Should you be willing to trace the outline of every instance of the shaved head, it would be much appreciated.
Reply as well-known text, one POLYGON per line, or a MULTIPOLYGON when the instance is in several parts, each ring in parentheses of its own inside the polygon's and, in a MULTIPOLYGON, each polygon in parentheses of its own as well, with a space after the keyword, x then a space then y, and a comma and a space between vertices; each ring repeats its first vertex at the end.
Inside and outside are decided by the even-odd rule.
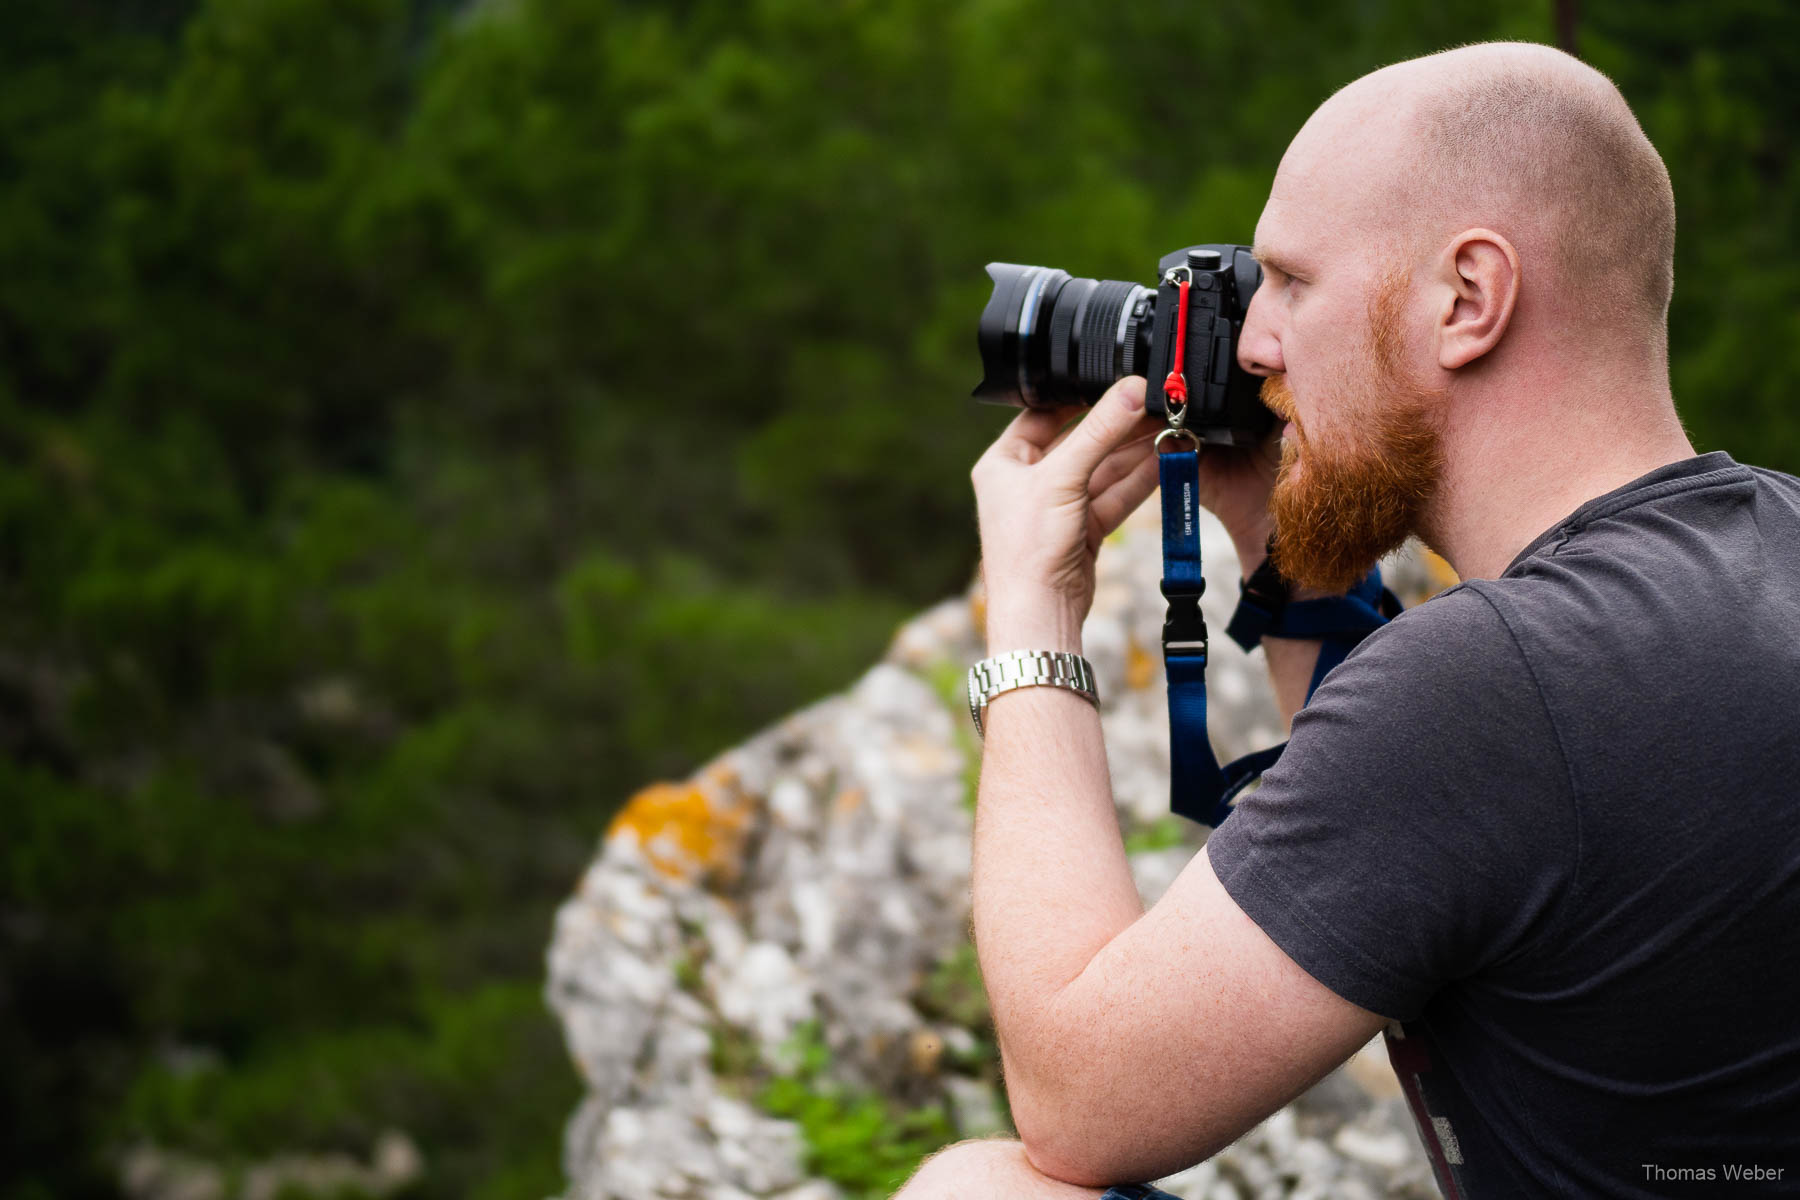
POLYGON ((1295 142, 1295 150, 1341 164, 1351 154, 1373 174, 1363 195, 1380 210, 1366 214, 1427 255, 1458 233, 1473 226, 1494 229, 1517 246, 1528 281, 1549 285, 1538 293, 1595 323, 1664 327, 1673 282, 1674 200, 1666 168, 1617 88, 1601 73, 1554 48, 1524 43, 1491 43, 1460 48, 1384 68, 1346 87, 1319 109, 1295 142))
POLYGON ((1278 567, 1290 577, 1326 591, 1340 590, 1357 569, 1410 532, 1420 534, 1464 575, 1497 575, 1530 538, 1585 500, 1693 452, 1674 408, 1666 363, 1676 215, 1668 172, 1617 88, 1602 74, 1554 48, 1490 42, 1396 64, 1353 82, 1320 106, 1289 145, 1257 225, 1255 253, 1265 273, 1245 316, 1238 357, 1245 370, 1265 376, 1264 402, 1287 422, 1271 507, 1278 567))

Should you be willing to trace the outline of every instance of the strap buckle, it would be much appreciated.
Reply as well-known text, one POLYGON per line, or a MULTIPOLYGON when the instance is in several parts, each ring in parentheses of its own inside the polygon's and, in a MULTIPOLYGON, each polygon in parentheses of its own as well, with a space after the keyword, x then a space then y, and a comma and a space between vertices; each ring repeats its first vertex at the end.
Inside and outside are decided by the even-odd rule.
POLYGON ((1165 659, 1173 655, 1199 658, 1203 663, 1208 659, 1209 647, 1208 629, 1200 607, 1201 591, 1171 593, 1165 588, 1164 592, 1168 607, 1162 634, 1162 646, 1165 659))

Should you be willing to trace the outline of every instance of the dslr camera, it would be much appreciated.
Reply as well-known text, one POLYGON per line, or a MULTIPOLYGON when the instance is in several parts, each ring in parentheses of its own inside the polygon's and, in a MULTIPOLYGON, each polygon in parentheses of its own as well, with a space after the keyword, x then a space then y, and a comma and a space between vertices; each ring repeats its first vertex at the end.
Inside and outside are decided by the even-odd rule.
POLYGON ((995 288, 978 321, 978 342, 984 376, 972 395, 982 401, 1039 410, 1078 404, 1093 405, 1116 380, 1136 373, 1147 377, 1146 410, 1177 422, 1200 441, 1226 445, 1259 445, 1275 426, 1275 416, 1259 400, 1260 381, 1237 366, 1237 345, 1244 316, 1263 275, 1248 246, 1204 243, 1174 251, 1159 260, 1156 285, 1073 277, 1055 268, 991 262, 986 268, 995 288), (1172 414, 1163 387, 1172 369, 1179 345, 1187 401, 1172 414), (1188 292, 1185 307, 1180 300, 1184 281, 1188 292))

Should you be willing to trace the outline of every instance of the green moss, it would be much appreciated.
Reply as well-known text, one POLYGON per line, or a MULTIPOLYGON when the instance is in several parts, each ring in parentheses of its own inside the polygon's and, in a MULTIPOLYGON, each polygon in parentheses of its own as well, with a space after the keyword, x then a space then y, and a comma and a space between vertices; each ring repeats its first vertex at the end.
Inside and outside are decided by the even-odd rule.
POLYGON ((919 1010, 930 1018, 954 1024, 969 1031, 975 1040, 965 1049, 946 1048, 944 1064, 949 1071, 987 1081, 994 1089, 1002 1119, 1010 1126, 1010 1109, 1000 1079, 1000 1058, 988 999, 974 946, 967 942, 937 963, 915 1000, 919 1010))
POLYGON ((947 707, 954 713, 960 709, 966 712, 966 685, 967 667, 950 660, 940 660, 926 668, 925 677, 947 707))
POLYGON ((825 1078, 830 1056, 816 1021, 801 1028, 790 1045, 798 1064, 792 1073, 775 1076, 766 1084, 757 1100, 766 1112, 798 1122, 806 1142, 806 1170, 840 1185, 851 1200, 880 1200, 902 1185, 927 1155, 951 1141, 955 1135, 949 1116, 939 1104, 906 1110, 877 1095, 833 1084, 825 1078))
POLYGON ((918 998, 919 1009, 928 1015, 974 1031, 991 1030, 991 1014, 975 948, 971 943, 964 943, 934 966, 918 998))
POLYGON ((1151 826, 1133 832, 1125 837, 1124 842, 1127 854, 1135 854, 1165 849, 1183 844, 1187 835, 1187 824, 1182 818, 1170 815, 1161 818, 1151 826))
POLYGON ((754 1041, 747 1032, 735 1026, 722 1023, 711 1030, 712 1044, 710 1062, 712 1071, 722 1085, 751 1080, 761 1067, 761 1061, 754 1041))
POLYGON ((702 985, 701 973, 698 962, 691 954, 683 953, 674 960, 673 971, 678 987, 691 994, 698 994, 702 985))

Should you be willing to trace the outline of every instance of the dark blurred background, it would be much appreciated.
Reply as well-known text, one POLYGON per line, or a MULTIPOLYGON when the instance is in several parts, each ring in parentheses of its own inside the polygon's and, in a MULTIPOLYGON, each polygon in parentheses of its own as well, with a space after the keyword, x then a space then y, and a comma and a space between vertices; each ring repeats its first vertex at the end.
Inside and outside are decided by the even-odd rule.
POLYGON ((1676 393, 1698 448, 1800 470, 1800 176, 1800 9, 1781 0, 1492 4, 1490 0, 1042 3, 1029 0, 206 0, 6 0, 0 15, 0 1178, 10 1197, 116 1196, 120 1151, 145 1140, 232 1164, 287 1151, 366 1150, 382 1129, 410 1133, 428 1166, 414 1196, 535 1197, 559 1189, 558 1138, 579 1089, 538 993, 549 919, 615 807, 646 781, 680 775, 772 718, 853 678, 906 612, 965 585, 976 559, 967 469, 1006 415, 968 402, 986 260, 1049 263, 1099 277, 1147 280, 1159 253, 1196 240, 1247 240, 1285 142, 1330 90, 1380 64, 1470 40, 1564 40, 1618 81, 1672 168, 1681 220, 1672 350, 1676 393))

